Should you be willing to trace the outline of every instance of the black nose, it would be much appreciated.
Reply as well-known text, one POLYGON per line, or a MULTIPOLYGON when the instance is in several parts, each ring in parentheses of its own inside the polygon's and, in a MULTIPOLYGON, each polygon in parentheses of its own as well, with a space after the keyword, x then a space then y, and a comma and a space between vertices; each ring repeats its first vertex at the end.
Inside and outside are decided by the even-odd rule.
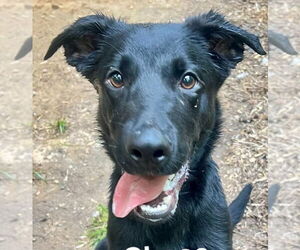
POLYGON ((168 142, 161 132, 157 130, 153 129, 148 129, 143 131, 139 131, 136 136, 132 136, 129 140, 127 146, 127 150, 133 160, 141 162, 145 162, 160 163, 164 161, 169 157, 170 153, 170 146, 168 142))

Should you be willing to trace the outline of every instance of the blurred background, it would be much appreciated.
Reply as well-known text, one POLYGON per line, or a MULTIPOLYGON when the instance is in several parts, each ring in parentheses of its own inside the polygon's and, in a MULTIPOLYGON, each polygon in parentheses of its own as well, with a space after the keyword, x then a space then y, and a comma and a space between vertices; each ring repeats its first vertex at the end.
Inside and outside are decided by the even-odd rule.
MULTIPOLYGON (((269 154, 268 158, 269 178, 269 186, 276 184, 280 186, 277 199, 270 212, 268 224, 269 234, 269 249, 300 249, 300 167, 300 128, 299 124, 300 118, 299 110, 300 98, 300 59, 299 55, 288 55, 271 45, 269 56, 269 83, 268 87, 269 91, 268 95, 269 107, 269 142, 268 146, 269 154)), ((268 17, 269 29, 279 32, 289 37, 292 44, 296 51, 300 52, 300 1, 286 0, 288 1, 272 0, 269 3, 269 13, 268 17)), ((272 195, 272 188, 270 194, 272 195)))
POLYGON ((26 38, 32 35, 32 5, 31 1, 25 1, 17 0, 15 1, 1 0, 0 5, 0 115, 0 249, 22 249, 27 250, 32 249, 32 59, 30 55, 24 58, 20 61, 15 61, 14 57, 26 38))

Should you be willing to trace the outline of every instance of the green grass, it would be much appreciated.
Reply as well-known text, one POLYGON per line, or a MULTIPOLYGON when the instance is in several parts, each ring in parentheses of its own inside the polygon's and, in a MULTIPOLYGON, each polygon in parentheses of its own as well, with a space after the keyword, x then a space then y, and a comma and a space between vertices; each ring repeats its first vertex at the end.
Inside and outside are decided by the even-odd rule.
POLYGON ((37 171, 33 171, 33 179, 35 180, 39 180, 46 181, 46 179, 45 175, 44 175, 37 171))
POLYGON ((56 124, 56 129, 60 134, 64 134, 67 129, 67 123, 65 119, 61 119, 57 121, 56 124))
POLYGON ((14 174, 9 173, 6 171, 4 171, 0 170, 0 174, 3 176, 4 176, 5 179, 11 180, 15 180, 16 179, 16 175, 14 174))
POLYGON ((106 236, 107 229, 108 211, 107 207, 104 206, 100 204, 99 206, 98 204, 97 210, 99 213, 93 220, 87 231, 87 236, 89 240, 91 248, 92 247, 93 247, 102 239, 106 236))

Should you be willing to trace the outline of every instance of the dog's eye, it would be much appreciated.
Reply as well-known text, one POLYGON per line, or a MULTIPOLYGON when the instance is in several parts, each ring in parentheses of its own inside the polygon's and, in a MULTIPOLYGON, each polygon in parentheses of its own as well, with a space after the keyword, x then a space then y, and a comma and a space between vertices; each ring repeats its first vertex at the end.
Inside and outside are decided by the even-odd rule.
POLYGON ((182 79, 180 83, 181 87, 185 89, 191 89, 196 85, 197 81, 194 76, 193 76, 190 74, 186 74, 182 79))
POLYGON ((124 84, 123 79, 121 74, 117 72, 116 72, 112 74, 111 75, 108 80, 111 85, 116 88, 121 88, 124 84))

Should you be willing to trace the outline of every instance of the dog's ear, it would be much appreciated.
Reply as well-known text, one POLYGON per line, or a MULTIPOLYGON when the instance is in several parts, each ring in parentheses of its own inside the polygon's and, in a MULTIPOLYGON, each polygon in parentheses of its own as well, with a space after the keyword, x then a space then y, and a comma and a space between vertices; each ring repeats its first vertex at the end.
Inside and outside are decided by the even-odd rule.
POLYGON ((245 43, 247 45, 259 54, 264 55, 266 54, 260 43, 259 38, 255 35, 248 32, 232 24, 225 20, 223 16, 213 11, 211 11, 205 14, 190 18, 185 21, 185 25, 193 32, 195 32, 205 38, 205 42, 207 42, 210 54, 219 61, 225 60, 233 69, 237 63, 243 59, 244 45, 245 43))
POLYGON ((72 66, 76 67, 77 71, 88 77, 94 63, 96 63, 97 50, 99 50, 100 44, 103 37, 108 30, 108 29, 112 28, 117 21, 115 19, 107 17, 101 14, 97 14, 84 17, 79 19, 55 38, 53 40, 44 58, 45 61, 49 58, 62 46, 64 47, 64 54, 66 58, 68 63, 72 66))

